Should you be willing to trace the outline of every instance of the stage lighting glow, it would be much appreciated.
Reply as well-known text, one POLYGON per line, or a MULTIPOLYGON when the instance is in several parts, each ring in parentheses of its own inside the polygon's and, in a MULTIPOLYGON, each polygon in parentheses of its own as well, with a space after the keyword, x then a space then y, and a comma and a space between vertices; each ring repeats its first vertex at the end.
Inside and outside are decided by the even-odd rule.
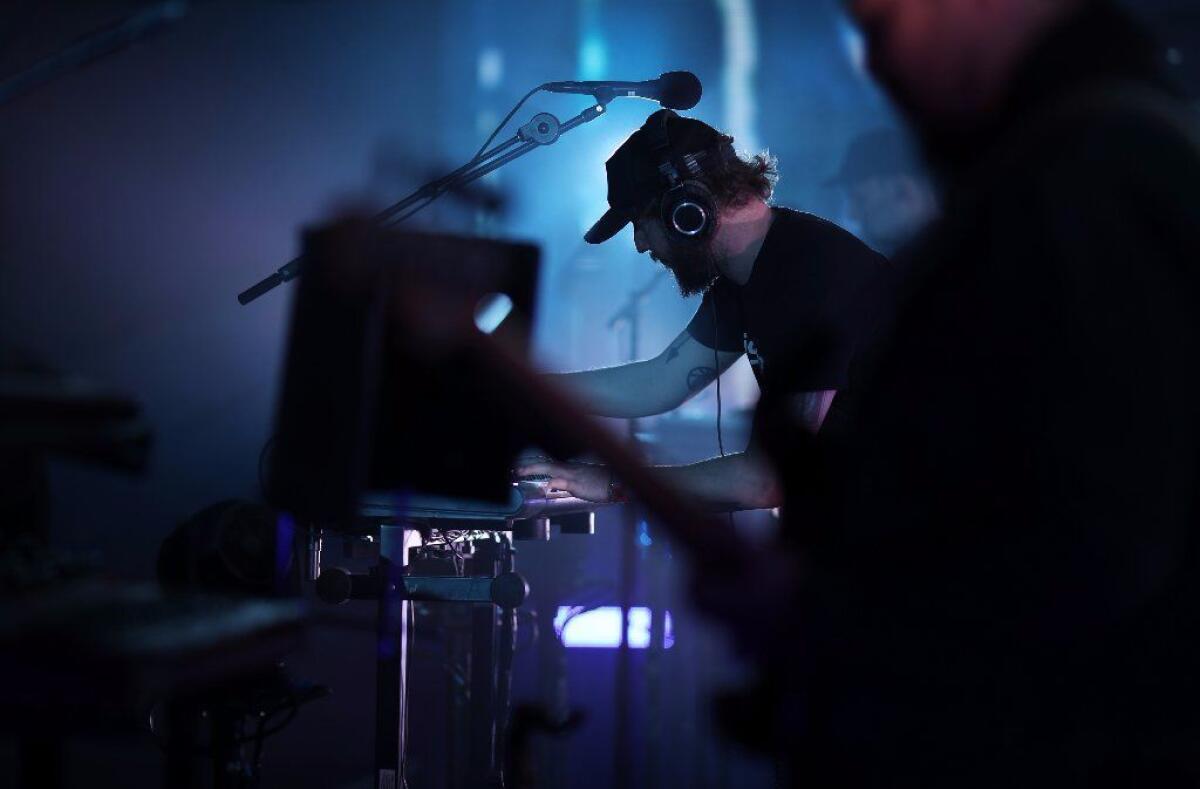
POLYGON ((858 28, 845 19, 839 19, 838 24, 838 33, 844 50, 849 61, 853 67, 857 75, 865 79, 869 78, 866 65, 866 46, 864 38, 858 28))
POLYGON ((603 41, 597 36, 587 36, 581 44, 579 54, 579 67, 583 80, 593 80, 600 79, 607 70, 607 52, 603 41))
POLYGON ((494 293, 484 297, 479 303, 476 308, 474 319, 477 328, 485 334, 490 334, 495 331, 504 320, 512 311, 514 304, 508 295, 501 293, 494 293))
POLYGON ((485 47, 479 53, 477 65, 477 80, 479 85, 487 90, 497 87, 501 82, 504 74, 504 60, 502 51, 495 47, 485 47))
POLYGON ((718 0, 717 5, 721 13, 725 54, 722 76, 725 102, 725 127, 735 138, 739 147, 752 153, 760 150, 755 128, 757 104, 754 86, 754 77, 758 61, 758 41, 753 0, 718 0))
POLYGON ((580 0, 580 35, 578 55, 579 80, 599 80, 606 78, 608 65, 607 49, 600 27, 601 0, 580 0))
MULTIPOLYGON (((614 649, 620 647, 620 640, 622 612, 619 606, 605 606, 577 613, 578 609, 567 606, 559 606, 553 625, 564 645, 569 648, 597 648, 614 649)), ((651 609, 646 607, 632 607, 629 613, 628 643, 631 649, 647 649, 650 645, 651 609)), ((674 644, 673 622, 670 612, 666 612, 664 624, 664 647, 670 649, 674 644)))

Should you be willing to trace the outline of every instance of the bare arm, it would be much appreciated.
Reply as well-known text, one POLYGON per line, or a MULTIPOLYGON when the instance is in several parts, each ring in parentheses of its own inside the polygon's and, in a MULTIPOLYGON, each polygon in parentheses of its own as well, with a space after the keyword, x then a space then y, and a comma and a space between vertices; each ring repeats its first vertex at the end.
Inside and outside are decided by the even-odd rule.
POLYGON ((578 396, 590 412, 602 416, 621 418, 638 418, 662 413, 677 407, 710 384, 716 378, 718 371, 723 372, 742 356, 740 352, 717 352, 697 341, 685 330, 663 352, 653 359, 618 366, 550 376, 557 382, 578 396))
MULTIPOLYGON (((707 508, 723 511, 769 508, 781 505, 781 491, 777 478, 771 469, 753 454, 738 453, 686 465, 654 467, 653 471, 667 483, 707 508)), ((612 476, 606 466, 576 463, 533 462, 521 466, 517 471, 521 476, 550 475, 550 487, 569 492, 573 495, 589 501, 605 502, 610 500, 612 476)))
POLYGON ((741 452, 686 465, 657 467, 656 471, 670 484, 708 508, 725 511, 771 508, 782 505, 782 494, 778 480, 770 467, 750 453, 741 452))

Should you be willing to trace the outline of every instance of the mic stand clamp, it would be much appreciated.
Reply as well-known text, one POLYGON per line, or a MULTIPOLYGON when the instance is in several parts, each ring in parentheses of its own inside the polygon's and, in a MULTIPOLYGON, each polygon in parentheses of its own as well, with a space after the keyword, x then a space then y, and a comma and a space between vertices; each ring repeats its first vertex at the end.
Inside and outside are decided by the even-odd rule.
MULTIPOLYGON (((607 104, 616 96, 612 90, 599 89, 594 93, 597 103, 563 123, 550 113, 538 113, 512 137, 496 145, 447 175, 424 184, 408 196, 372 217, 372 224, 381 229, 397 225, 426 207, 443 194, 471 183, 539 147, 555 143, 561 135, 604 114, 607 104)), ((280 285, 297 277, 301 272, 304 260, 301 255, 238 295, 238 302, 245 305, 280 285)))
POLYGON ((523 140, 541 145, 553 144, 561 134, 560 123, 556 117, 549 113, 538 113, 533 119, 518 130, 517 136, 523 140))

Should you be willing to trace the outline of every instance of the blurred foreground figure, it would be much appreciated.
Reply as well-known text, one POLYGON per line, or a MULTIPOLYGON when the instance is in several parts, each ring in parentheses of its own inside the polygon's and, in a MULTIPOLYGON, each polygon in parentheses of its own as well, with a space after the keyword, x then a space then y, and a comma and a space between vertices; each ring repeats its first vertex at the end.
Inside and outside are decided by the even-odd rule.
POLYGON ((946 191, 942 217, 897 262, 910 273, 891 319, 852 372, 853 420, 817 438, 826 481, 811 472, 811 454, 782 447, 788 509, 807 564, 786 637, 773 645, 802 701, 775 728, 790 756, 794 785, 964 787, 1193 786, 1200 782, 1200 572, 1196 557, 1200 407, 1200 151, 1184 105, 1158 77, 1155 48, 1120 11, 1101 0, 862 0, 849 5, 867 35, 872 67, 910 119, 946 191))
POLYGON ((825 182, 827 186, 839 187, 844 193, 849 216, 858 225, 858 234, 871 247, 888 256, 893 256, 938 214, 938 204, 933 187, 905 136, 896 129, 880 128, 860 134, 850 142, 838 173, 825 182))

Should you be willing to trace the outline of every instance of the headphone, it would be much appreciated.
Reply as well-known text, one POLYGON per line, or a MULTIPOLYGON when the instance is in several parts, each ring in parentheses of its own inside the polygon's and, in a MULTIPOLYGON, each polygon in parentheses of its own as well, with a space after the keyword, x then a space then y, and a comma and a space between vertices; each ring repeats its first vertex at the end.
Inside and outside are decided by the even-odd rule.
POLYGON ((660 199, 660 218, 670 237, 675 241, 698 242, 711 236, 717 223, 716 203, 712 192, 698 179, 706 170, 705 161, 715 155, 721 164, 733 151, 726 142, 717 151, 689 153, 677 158, 671 156, 667 128, 668 119, 678 116, 672 110, 662 110, 660 122, 648 129, 650 148, 658 159, 657 168, 669 187, 660 199))
MULTIPOLYGON (((698 179, 707 171, 711 172, 736 156, 730 144, 724 141, 714 150, 686 154, 676 159, 670 153, 667 126, 669 118, 678 117, 672 110, 662 110, 660 122, 648 129, 650 146, 658 160, 657 168, 669 186, 660 201, 660 218, 669 236, 676 242, 694 243, 707 238, 715 232, 718 214, 713 193, 698 179), (706 160, 716 157, 716 164, 706 167, 706 160), (687 174, 681 177, 681 169, 687 174)), ((725 457, 721 426, 721 383, 718 350, 713 347, 714 369, 717 373, 716 384, 717 409, 716 432, 721 457, 725 457)), ((714 337, 717 333, 718 323, 716 298, 712 298, 714 337)))

